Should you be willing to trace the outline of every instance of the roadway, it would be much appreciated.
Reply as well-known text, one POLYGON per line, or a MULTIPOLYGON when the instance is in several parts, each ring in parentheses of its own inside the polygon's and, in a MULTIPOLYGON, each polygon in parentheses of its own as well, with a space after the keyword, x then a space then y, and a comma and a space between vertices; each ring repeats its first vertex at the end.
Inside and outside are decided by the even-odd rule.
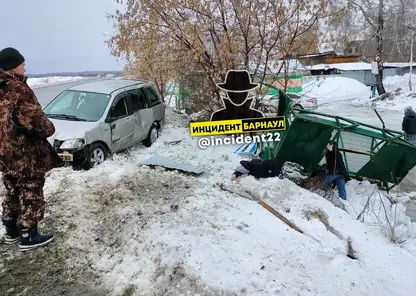
POLYGON ((38 88, 34 87, 33 90, 35 93, 39 102, 43 108, 54 98, 60 93, 65 90, 71 87, 93 80, 101 80, 98 78, 92 78, 90 79, 84 79, 75 81, 56 84, 45 86, 38 87, 38 88))

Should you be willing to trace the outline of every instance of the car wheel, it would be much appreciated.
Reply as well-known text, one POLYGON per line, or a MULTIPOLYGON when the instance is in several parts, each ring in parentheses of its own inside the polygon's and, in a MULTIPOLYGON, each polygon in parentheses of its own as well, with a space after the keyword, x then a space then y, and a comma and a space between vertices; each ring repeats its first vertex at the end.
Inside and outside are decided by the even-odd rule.
POLYGON ((143 141, 143 145, 147 147, 149 147, 156 141, 159 136, 159 130, 157 125, 155 124, 153 124, 146 139, 143 141))
POLYGON ((108 155, 107 150, 103 144, 99 143, 93 143, 89 148, 88 150, 86 162, 86 169, 89 169, 94 167, 102 163, 107 159, 108 155))
POLYGON ((296 104, 292 107, 300 109, 304 109, 302 105, 298 104, 296 104))

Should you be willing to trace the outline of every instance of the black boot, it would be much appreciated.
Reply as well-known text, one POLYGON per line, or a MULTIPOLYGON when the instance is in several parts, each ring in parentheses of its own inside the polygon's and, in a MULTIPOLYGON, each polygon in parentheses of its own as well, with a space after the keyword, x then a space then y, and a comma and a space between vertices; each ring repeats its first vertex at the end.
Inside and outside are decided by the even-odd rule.
POLYGON ((4 243, 8 245, 11 245, 17 242, 18 242, 20 237, 18 228, 16 224, 16 221, 11 220, 9 221, 3 221, 4 227, 5 225, 6 231, 5 239, 4 243))
POLYGON ((48 244, 53 241, 53 235, 51 234, 40 234, 36 228, 32 229, 21 229, 20 242, 20 251, 26 251, 30 250, 47 245, 48 244))

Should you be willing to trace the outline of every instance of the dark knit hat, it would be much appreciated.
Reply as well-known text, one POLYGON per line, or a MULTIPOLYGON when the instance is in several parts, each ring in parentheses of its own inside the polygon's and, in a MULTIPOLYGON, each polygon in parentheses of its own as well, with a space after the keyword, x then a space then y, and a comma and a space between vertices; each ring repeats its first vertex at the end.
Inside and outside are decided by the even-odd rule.
POLYGON ((8 71, 16 68, 24 62, 25 60, 22 54, 17 50, 13 48, 9 47, 0 51, 0 69, 3 69, 4 71, 8 71))

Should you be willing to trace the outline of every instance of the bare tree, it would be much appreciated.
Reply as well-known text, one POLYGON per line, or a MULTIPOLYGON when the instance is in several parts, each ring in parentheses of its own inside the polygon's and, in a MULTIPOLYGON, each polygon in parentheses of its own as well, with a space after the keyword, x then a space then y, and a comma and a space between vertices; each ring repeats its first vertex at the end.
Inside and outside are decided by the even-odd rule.
POLYGON ((407 10, 409 13, 408 17, 404 17, 405 21, 404 27, 407 29, 408 34, 406 34, 408 38, 406 39, 410 39, 410 48, 409 61, 410 65, 409 78, 409 90, 411 91, 413 90, 412 81, 413 71, 414 49, 414 41, 416 28, 411 28, 411 23, 413 25, 415 23, 416 19, 415 15, 416 11, 416 4, 414 1, 410 1, 409 5, 406 7, 411 8, 407 10), (409 23, 405 23, 409 20, 410 20, 410 24, 409 23))
MULTIPOLYGON (((386 17, 385 33, 391 41, 392 46, 387 54, 397 57, 403 61, 410 61, 410 74, 412 74, 413 67, 412 68, 414 51, 414 30, 411 30, 415 20, 416 6, 416 2, 412 0, 399 0, 393 2, 389 9, 389 13, 386 17)), ((412 80, 411 82, 412 75, 409 75, 409 89, 412 90, 412 80)))
POLYGON ((397 59, 406 60, 412 60, 413 50, 413 37, 410 31, 409 20, 411 20, 414 14, 415 1, 411 0, 353 0, 352 4, 364 18, 369 29, 366 33, 367 37, 374 38, 376 47, 374 59, 377 63, 378 74, 375 74, 378 94, 382 94, 386 92, 383 83, 383 66, 387 56, 393 56, 397 59))
POLYGON ((361 15, 357 14, 350 0, 343 4, 341 1, 331 1, 330 6, 330 10, 334 12, 332 17, 327 19, 327 23, 324 24, 321 29, 321 42, 327 45, 327 47, 332 49, 337 52, 344 52, 352 41, 360 39, 365 35, 363 30, 364 26, 361 15))
POLYGON ((375 74, 376 80, 376 84, 377 90, 379 95, 386 93, 383 83, 383 65, 384 59, 383 59, 385 27, 385 12, 387 8, 387 4, 385 0, 353 0, 352 5, 359 9, 366 21, 366 22, 371 28, 374 33, 375 38, 376 42, 376 52, 373 60, 377 63, 377 74, 375 74))
POLYGON ((328 10, 329 0, 320 0, 314 3, 304 0, 148 0, 125 0, 126 13, 117 12, 112 18, 118 31, 108 42, 114 55, 127 56, 128 67, 133 75, 149 77, 157 82, 159 91, 162 91, 165 81, 175 79, 180 72, 200 71, 205 74, 209 84, 197 94, 203 101, 204 106, 216 96, 218 104, 221 95, 216 87, 216 83, 223 81, 228 70, 233 69, 247 69, 262 82, 266 77, 268 66, 271 62, 280 59, 290 53, 307 52, 318 44, 316 29, 319 19, 329 18, 332 14, 328 10))
POLYGON ((410 0, 396 0, 389 8, 389 12, 386 16, 385 34, 387 38, 394 41, 394 46, 391 47, 390 52, 386 52, 391 55, 398 54, 400 58, 406 57, 410 54, 409 47, 410 42, 409 37, 409 31, 408 25, 412 18, 412 12, 415 5, 414 1, 410 0))

